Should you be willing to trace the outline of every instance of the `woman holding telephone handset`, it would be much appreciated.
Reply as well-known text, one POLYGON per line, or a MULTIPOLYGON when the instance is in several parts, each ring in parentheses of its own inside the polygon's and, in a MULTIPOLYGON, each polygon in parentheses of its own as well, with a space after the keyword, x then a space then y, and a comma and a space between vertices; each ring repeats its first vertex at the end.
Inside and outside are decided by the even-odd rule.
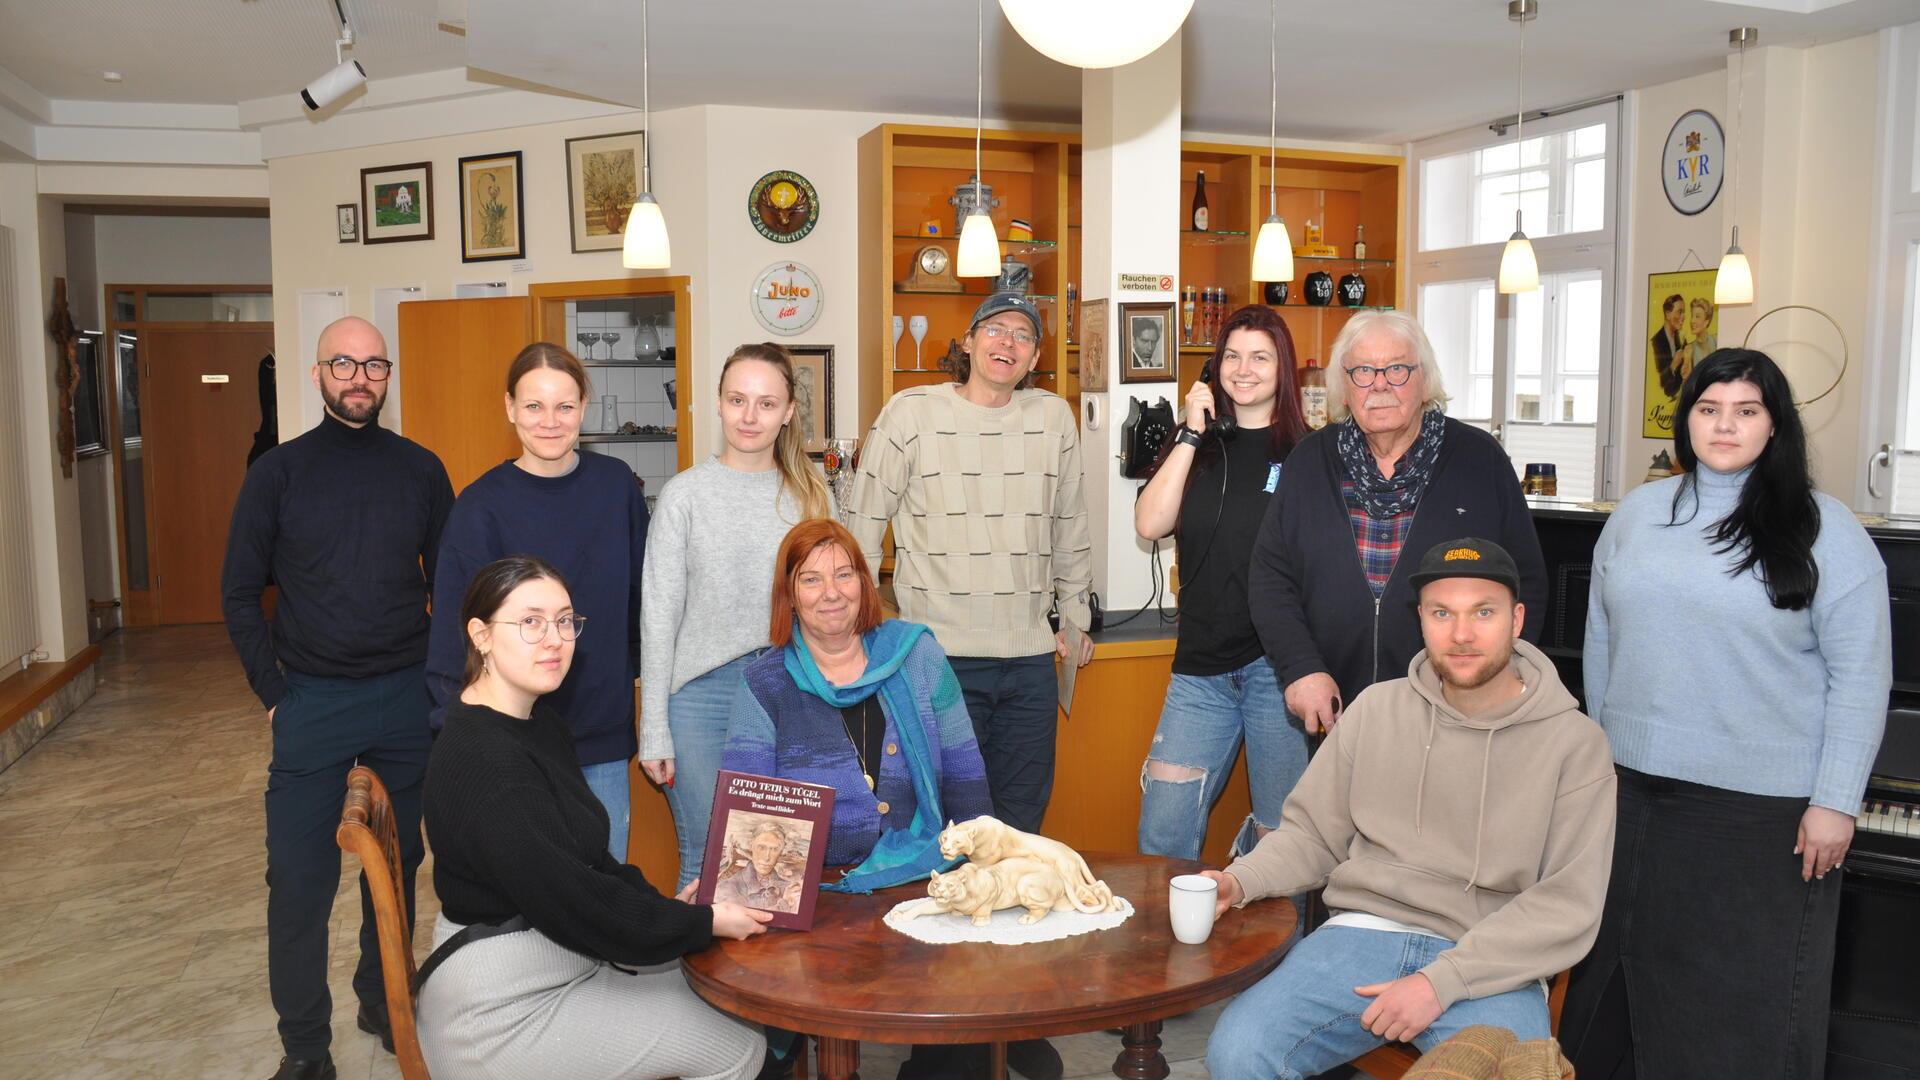
POLYGON ((1242 851, 1279 823, 1282 805, 1308 762, 1304 734, 1287 716, 1279 686, 1265 656, 1248 607, 1249 556, 1287 456, 1307 433, 1296 383, 1294 341, 1276 311, 1261 305, 1248 305, 1225 320, 1216 350, 1185 398, 1183 422, 1165 444, 1136 505, 1136 531, 1148 541, 1174 536, 1177 541, 1180 618, 1171 682, 1144 772, 1139 841, 1141 853, 1191 859, 1201 852, 1209 812, 1223 790, 1242 741, 1246 742, 1253 813, 1234 843, 1242 851))

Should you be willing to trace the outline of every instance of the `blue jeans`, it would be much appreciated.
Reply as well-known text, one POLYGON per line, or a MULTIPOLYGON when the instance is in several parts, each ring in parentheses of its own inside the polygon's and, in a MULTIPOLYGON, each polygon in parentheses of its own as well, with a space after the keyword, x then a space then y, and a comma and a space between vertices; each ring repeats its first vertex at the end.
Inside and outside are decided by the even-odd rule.
MULTIPOLYGON (((1276 1077, 1280 1080, 1302 1080, 1346 1063, 1382 1045, 1384 1040, 1361 1027, 1360 1019, 1373 1000, 1353 993, 1356 987, 1389 982, 1421 970, 1454 943, 1432 936, 1329 925, 1306 936, 1289 951, 1278 968, 1231 1002, 1217 1023, 1208 1044, 1207 1065, 1212 1076, 1226 1078, 1276 1077)), ((1544 986, 1535 983, 1485 998, 1458 1000, 1412 1041, 1423 1053, 1470 1025, 1484 1024, 1511 1030, 1523 1041, 1549 1037, 1550 1021, 1544 986)))
POLYGON ((766 650, 756 650, 689 681, 668 699, 668 722, 674 750, 674 781, 665 791, 674 820, 679 852, 678 890, 700 875, 712 806, 735 693, 743 685, 745 667, 766 650))
POLYGON ((627 861, 630 811, 630 778, 632 763, 628 758, 613 761, 584 765, 582 769, 587 785, 606 810, 610 823, 608 848, 614 859, 623 863, 627 861))
POLYGON ((1256 825, 1269 830, 1278 827, 1283 803, 1307 767, 1308 753, 1304 731, 1291 720, 1271 665, 1262 657, 1235 671, 1215 676, 1173 675, 1147 761, 1141 772, 1142 796, 1138 843, 1142 854, 1188 859, 1199 858, 1211 809, 1224 791, 1241 744, 1245 740, 1252 815, 1235 839, 1234 852, 1248 851, 1258 839, 1256 825), (1201 773, 1195 779, 1176 781, 1154 779, 1147 770, 1154 763, 1188 767, 1201 773))

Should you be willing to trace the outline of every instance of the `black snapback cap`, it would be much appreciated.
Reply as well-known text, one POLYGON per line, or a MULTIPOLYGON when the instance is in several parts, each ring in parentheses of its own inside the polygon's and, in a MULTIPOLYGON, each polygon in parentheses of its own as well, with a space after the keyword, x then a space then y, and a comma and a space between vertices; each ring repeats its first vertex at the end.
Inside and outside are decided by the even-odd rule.
POLYGON ((1519 577, 1517 567, 1510 554, 1502 546, 1483 538, 1465 537, 1436 544, 1423 555, 1417 570, 1409 579, 1416 593, 1431 581, 1461 577, 1491 580, 1507 585, 1517 598, 1519 590, 1519 577))

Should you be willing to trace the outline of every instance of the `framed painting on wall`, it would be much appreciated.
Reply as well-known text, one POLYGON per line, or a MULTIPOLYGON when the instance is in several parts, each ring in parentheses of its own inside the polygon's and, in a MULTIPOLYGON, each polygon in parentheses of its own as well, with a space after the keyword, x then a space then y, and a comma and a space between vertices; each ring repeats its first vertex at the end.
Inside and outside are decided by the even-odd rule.
POLYGON ((359 207, 357 203, 349 203, 336 205, 336 226, 338 243, 358 243, 360 239, 359 232, 359 207))
POLYGON ((522 178, 522 153, 513 152, 459 158, 462 231, 462 258, 464 263, 523 258, 525 254, 524 194, 522 178))
POLYGON ((621 249, 626 217, 639 192, 639 182, 645 158, 645 133, 639 130, 605 135, 573 138, 566 141, 569 205, 573 253, 621 249))
POLYGON ((1081 300, 1077 323, 1081 339, 1077 374, 1081 390, 1085 392, 1104 392, 1107 388, 1106 355, 1107 336, 1106 332, 1107 298, 1081 300))
POLYGON ((1694 366, 1718 347, 1718 310, 1713 297, 1718 270, 1705 269, 1649 274, 1647 348, 1642 411, 1644 438, 1673 439, 1679 390, 1694 366))
POLYGON ((393 166, 361 169, 361 221, 365 244, 431 240, 434 235, 434 214, 430 161, 393 166))
POLYGON ((817 458, 823 454, 834 432, 833 419, 834 386, 833 381, 833 345, 787 345, 795 360, 795 427, 805 435, 804 450, 817 458))

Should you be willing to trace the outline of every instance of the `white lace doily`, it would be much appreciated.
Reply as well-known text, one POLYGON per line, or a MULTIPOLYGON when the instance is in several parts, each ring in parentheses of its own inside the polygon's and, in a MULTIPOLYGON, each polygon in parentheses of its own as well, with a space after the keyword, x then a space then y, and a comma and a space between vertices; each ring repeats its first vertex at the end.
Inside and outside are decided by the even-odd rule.
POLYGON ((1118 910, 1097 914, 1089 914, 1076 911, 1052 912, 1033 924, 1021 925, 1017 920, 1026 913, 1021 907, 995 911, 988 926, 975 926, 968 916, 951 913, 925 914, 907 921, 898 918, 904 910, 922 903, 926 898, 920 897, 899 903, 882 918, 894 930, 926 943, 941 944, 980 942, 1009 945, 1056 940, 1119 926, 1135 912, 1126 899, 1117 897, 1118 910))

